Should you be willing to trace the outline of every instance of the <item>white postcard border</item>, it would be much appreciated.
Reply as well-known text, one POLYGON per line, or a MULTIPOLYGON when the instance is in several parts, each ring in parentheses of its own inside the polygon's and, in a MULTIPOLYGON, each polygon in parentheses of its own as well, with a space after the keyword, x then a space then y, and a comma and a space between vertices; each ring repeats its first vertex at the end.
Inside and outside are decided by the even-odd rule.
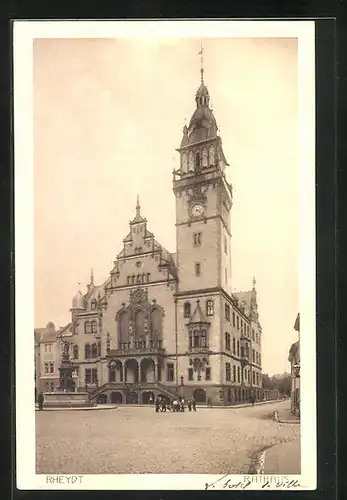
MULTIPOLYGON (((201 490, 221 477, 212 475, 84 475, 74 481, 47 482, 47 476, 35 474, 35 420, 34 397, 34 344, 33 340, 34 322, 34 273, 33 208, 34 204, 33 155, 33 38, 115 38, 218 38, 293 37, 298 38, 299 61, 299 126, 300 196, 299 227, 300 232, 299 265, 301 333, 301 455, 302 473, 298 476, 285 476, 288 480, 295 479, 300 485, 299 489, 315 490, 317 481, 316 406, 316 366, 315 361, 316 345, 315 304, 315 57, 315 21, 195 21, 14 21, 14 125, 15 199, 15 238, 16 260, 15 284, 16 296, 15 312, 16 335, 15 340, 16 370, 16 420, 17 488, 31 490, 41 489, 166 490, 201 490)), ((266 478, 253 475, 253 483, 246 489, 260 489, 266 478)), ((275 483, 284 476, 275 476, 269 489, 288 489, 275 483)), ((243 482, 247 476, 231 475, 233 483, 243 482)), ((216 490, 223 486, 225 480, 215 485, 216 490)))

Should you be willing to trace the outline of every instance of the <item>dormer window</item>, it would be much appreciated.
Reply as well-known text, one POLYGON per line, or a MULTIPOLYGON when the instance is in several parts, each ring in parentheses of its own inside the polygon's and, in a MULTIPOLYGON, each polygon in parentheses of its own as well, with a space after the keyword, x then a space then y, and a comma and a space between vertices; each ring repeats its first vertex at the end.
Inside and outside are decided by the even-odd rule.
POLYGON ((91 309, 94 310, 97 308, 97 303, 96 299, 93 299, 91 302, 91 309))

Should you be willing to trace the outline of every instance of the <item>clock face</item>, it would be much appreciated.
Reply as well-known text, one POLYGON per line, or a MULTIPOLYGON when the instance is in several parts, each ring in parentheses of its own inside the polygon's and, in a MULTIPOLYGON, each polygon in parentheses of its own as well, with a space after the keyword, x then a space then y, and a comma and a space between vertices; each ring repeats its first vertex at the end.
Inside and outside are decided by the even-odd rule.
POLYGON ((193 217, 197 217, 203 215, 204 211, 204 207, 200 204, 196 204, 192 207, 191 212, 191 213, 193 217))

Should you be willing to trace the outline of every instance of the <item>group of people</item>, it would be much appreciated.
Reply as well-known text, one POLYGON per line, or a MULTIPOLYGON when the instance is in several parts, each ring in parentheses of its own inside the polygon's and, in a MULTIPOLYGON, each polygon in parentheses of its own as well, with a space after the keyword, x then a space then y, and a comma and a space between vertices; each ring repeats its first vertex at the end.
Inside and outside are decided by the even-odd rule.
MULTIPOLYGON (((168 411, 177 412, 184 412, 187 404, 188 411, 196 411, 196 403, 194 398, 188 400, 186 404, 185 400, 182 398, 178 398, 170 401, 158 395, 155 400, 155 412, 164 412, 168 411)), ((151 397, 149 403, 153 405, 153 400, 151 397)))

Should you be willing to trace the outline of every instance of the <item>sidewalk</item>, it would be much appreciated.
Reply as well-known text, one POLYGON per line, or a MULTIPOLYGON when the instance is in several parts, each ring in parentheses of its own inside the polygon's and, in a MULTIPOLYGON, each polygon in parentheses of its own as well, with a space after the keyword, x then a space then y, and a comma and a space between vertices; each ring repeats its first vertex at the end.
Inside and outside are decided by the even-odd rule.
MULTIPOLYGON (((106 410, 117 409, 119 405, 104 404, 100 404, 96 406, 74 407, 44 407, 42 411, 87 411, 106 410)), ((37 404, 35 404, 35 411, 40 411, 37 404)))
POLYGON ((282 423, 295 423, 300 424, 300 417, 297 417, 299 416, 293 414, 290 407, 282 409, 278 412, 279 422, 282 423))
POLYGON ((301 474, 300 466, 301 462, 300 451, 300 441, 293 442, 276 445, 266 450, 264 468, 264 474, 282 474, 286 475, 293 474, 301 474))

